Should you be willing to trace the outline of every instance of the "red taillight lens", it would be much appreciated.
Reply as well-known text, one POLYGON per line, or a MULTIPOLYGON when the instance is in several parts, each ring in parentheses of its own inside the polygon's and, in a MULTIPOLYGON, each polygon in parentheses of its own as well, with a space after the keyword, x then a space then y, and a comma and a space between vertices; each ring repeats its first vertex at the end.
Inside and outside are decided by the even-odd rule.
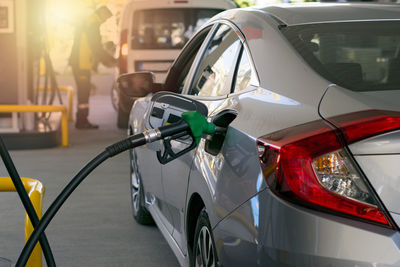
POLYGON ((333 123, 337 127, 342 129, 345 134, 347 143, 350 144, 360 140, 390 131, 400 129, 400 112, 379 110, 367 110, 369 111, 364 111, 352 113, 347 115, 343 115, 330 118, 329 121, 333 123))
POLYGON ((334 117, 329 121, 339 128, 334 130, 329 124, 321 120, 279 131, 259 138, 257 143, 262 169, 267 182, 271 190, 277 195, 298 203, 320 209, 328 210, 385 225, 390 225, 382 209, 379 208, 378 201, 374 193, 363 176, 358 170, 351 157, 343 147, 356 141, 382 133, 400 128, 400 113, 381 111, 365 111, 334 117))
POLYGON ((121 31, 120 38, 119 58, 119 70, 120 74, 128 73, 127 72, 128 66, 127 67, 128 61, 127 63, 128 48, 129 50, 127 41, 128 37, 128 30, 126 29, 121 31))

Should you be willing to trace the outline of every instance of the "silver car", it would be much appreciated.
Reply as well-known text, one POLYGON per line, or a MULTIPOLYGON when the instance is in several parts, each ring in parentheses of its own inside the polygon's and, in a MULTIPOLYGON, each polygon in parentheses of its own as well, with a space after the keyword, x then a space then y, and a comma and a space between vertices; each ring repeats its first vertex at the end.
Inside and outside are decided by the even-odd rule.
MULTIPOLYGON (((203 138, 197 148, 164 165, 157 160, 157 153, 163 146, 161 141, 131 151, 131 181, 133 212, 135 220, 142 224, 156 223, 182 266, 400 266, 400 92, 400 5, 318 4, 314 5, 290 5, 228 10, 214 17, 192 37, 172 66, 164 84, 153 84, 153 88, 183 95, 206 106, 208 110, 208 120, 227 129, 226 133, 203 138)), ((151 95, 135 102, 130 115, 129 134, 139 133, 148 128, 148 121, 154 102, 151 95)), ((180 151, 188 145, 183 138, 170 142, 172 151, 180 151)))

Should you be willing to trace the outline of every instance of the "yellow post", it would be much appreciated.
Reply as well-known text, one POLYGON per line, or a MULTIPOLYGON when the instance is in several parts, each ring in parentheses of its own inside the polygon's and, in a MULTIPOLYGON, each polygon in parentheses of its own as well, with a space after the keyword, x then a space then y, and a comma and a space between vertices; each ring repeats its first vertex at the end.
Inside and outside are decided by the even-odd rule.
MULTIPOLYGON (((21 178, 22 181, 30 199, 39 218, 40 219, 42 215, 42 201, 45 191, 43 184, 37 180, 28 178, 21 178)), ((39 244, 37 244, 34 249, 27 263, 27 267, 42 267, 42 252, 41 248, 39 244)), ((15 192, 16 190, 12 182, 11 178, 7 177, 0 177, 0 192, 15 192)), ((25 241, 26 243, 30 236, 33 231, 33 227, 31 223, 27 214, 25 212, 25 241)))
POLYGON ((69 139, 68 132, 68 120, 67 115, 65 109, 63 112, 62 110, 61 127, 61 132, 62 130, 61 137, 61 146, 63 147, 67 147, 69 142, 68 137, 69 139))
POLYGON ((69 142, 68 135, 68 121, 67 110, 65 106, 47 105, 0 105, 0 113, 24 112, 61 112, 62 114, 61 127, 61 136, 62 142, 61 146, 63 147, 67 147, 69 142))
POLYGON ((70 122, 73 122, 74 121, 73 112, 73 87, 68 86, 67 89, 68 87, 68 102, 69 104, 68 109, 69 115, 68 117, 70 122))
MULTIPOLYGON (((72 86, 60 86, 57 88, 61 91, 63 91, 67 92, 68 102, 68 118, 70 122, 72 122, 74 121, 73 114, 73 106, 74 90, 72 86)), ((44 86, 41 86, 37 89, 40 91, 44 91, 44 86)))

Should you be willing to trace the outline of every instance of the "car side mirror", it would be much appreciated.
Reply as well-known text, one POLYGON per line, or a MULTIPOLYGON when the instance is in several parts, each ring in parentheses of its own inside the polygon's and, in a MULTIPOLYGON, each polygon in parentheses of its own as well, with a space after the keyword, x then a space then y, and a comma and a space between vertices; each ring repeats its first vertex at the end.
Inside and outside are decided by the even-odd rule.
POLYGON ((119 90, 124 94, 131 97, 143 97, 150 93, 154 92, 158 89, 154 81, 154 77, 153 73, 149 72, 136 72, 134 73, 123 74, 118 77, 117 82, 119 90))
POLYGON ((150 111, 146 120, 146 129, 154 129, 168 124, 177 122, 181 119, 182 113, 189 111, 196 111, 207 118, 208 113, 208 109, 206 105, 198 101, 183 96, 179 94, 168 92, 159 92, 154 95, 151 100, 150 111))

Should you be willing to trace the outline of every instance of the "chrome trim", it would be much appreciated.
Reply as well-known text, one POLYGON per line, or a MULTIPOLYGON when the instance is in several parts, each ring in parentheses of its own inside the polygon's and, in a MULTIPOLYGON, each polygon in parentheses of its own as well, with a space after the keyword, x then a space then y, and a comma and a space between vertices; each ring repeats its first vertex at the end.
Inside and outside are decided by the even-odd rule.
POLYGON ((237 36, 241 42, 246 53, 248 54, 251 67, 253 72, 254 72, 256 80, 254 84, 250 84, 256 87, 260 87, 260 77, 258 73, 254 63, 253 56, 247 43, 246 37, 239 27, 231 21, 225 18, 220 18, 222 19, 217 20, 217 23, 222 24, 224 24, 228 26, 234 30, 237 36))
POLYGON ((323 21, 318 21, 303 23, 291 24, 287 24, 288 27, 299 26, 313 25, 324 24, 329 24, 344 23, 348 23, 367 22, 389 22, 391 21, 396 22, 400 21, 400 19, 360 19, 356 20, 341 20, 323 21))
POLYGON ((143 134, 146 140, 146 143, 150 143, 157 140, 161 139, 161 131, 160 133, 159 129, 149 129, 151 130, 144 131, 143 134))

